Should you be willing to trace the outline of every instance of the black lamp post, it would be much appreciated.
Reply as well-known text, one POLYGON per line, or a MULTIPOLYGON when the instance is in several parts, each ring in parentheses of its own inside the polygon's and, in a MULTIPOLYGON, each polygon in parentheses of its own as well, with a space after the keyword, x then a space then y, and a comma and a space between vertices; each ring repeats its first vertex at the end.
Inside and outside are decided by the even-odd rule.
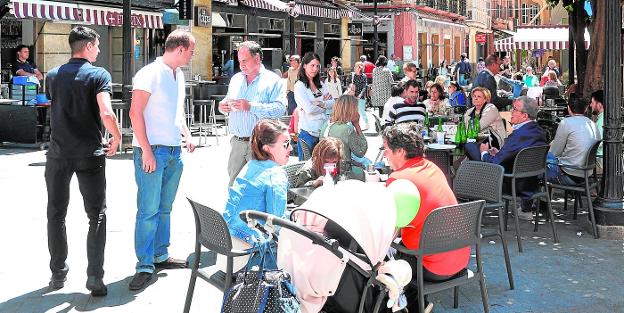
POLYGON ((380 20, 378 14, 377 0, 374 0, 374 15, 373 22, 374 32, 373 53, 373 58, 372 62, 375 63, 378 57, 379 49, 378 25, 380 20))
POLYGON ((603 156, 604 170, 604 175, 600 197, 596 200, 596 222, 603 238, 623 239, 624 235, 624 193, 622 143, 622 129, 621 114, 623 81, 622 80, 622 47, 619 40, 613 40, 614 33, 621 37, 622 20, 621 5, 619 1, 604 1, 605 29, 603 36, 605 36, 605 81, 604 85, 605 95, 605 102, 603 142, 604 152, 603 156))
POLYGON ((131 96, 132 73, 133 39, 131 25, 131 0, 123 0, 123 35, 122 48, 123 52, 122 65, 122 96, 125 102, 129 103, 131 96))

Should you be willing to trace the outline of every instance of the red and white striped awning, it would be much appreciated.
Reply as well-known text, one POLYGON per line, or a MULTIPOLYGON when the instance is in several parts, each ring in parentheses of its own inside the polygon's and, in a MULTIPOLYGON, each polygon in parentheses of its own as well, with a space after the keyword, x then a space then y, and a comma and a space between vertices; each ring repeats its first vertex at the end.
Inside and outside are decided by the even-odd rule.
MULTIPOLYGON (((240 3, 250 7, 267 10, 288 12, 290 15, 296 16, 300 14, 309 16, 333 19, 339 19, 345 16, 350 16, 350 12, 348 10, 335 7, 320 6, 303 3, 303 1, 297 1, 293 9, 288 3, 278 0, 240 0, 240 3)), ((324 5, 330 5, 332 4, 324 3, 324 5)), ((319 3, 317 1, 313 3, 319 3)))
MULTIPOLYGON (((544 50, 563 50, 569 48, 569 31, 568 26, 564 25, 560 26, 545 26, 519 27, 513 37, 502 39, 495 42, 496 51, 529 50, 543 49, 544 50)), ((584 39, 585 48, 588 48, 590 43, 588 31, 586 29, 584 39)))
MULTIPOLYGON (((69 23, 80 23, 93 25, 114 26, 123 26, 123 9, 88 5, 73 3, 64 3, 51 1, 35 0, 12 0, 10 6, 11 12, 17 19, 38 19, 54 21, 65 21, 69 23)), ((132 14, 131 26, 139 28, 163 29, 162 13, 132 10, 132 14)))
POLYGON ((508 37, 503 39, 497 40, 495 42, 495 50, 500 52, 505 51, 507 52, 515 50, 514 44, 513 37, 508 37))

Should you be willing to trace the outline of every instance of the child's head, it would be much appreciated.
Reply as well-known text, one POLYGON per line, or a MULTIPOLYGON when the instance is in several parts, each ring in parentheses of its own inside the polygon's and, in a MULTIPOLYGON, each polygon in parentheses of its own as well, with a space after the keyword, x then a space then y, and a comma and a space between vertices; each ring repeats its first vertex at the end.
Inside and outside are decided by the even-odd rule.
POLYGON ((337 72, 335 67, 329 67, 327 70, 327 75, 330 81, 336 82, 337 72))
POLYGON ((341 161, 342 151, 342 143, 340 139, 332 137, 327 137, 320 140, 313 150, 311 160, 312 158, 313 168, 316 174, 320 176, 324 174, 324 163, 336 163, 338 168, 339 161, 341 161))

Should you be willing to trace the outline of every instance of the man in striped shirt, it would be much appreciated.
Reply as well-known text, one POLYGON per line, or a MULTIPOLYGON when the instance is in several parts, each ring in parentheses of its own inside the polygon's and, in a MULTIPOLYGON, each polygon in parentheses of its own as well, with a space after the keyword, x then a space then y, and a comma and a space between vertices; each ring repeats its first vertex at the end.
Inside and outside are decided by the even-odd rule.
POLYGON ((259 120, 267 118, 273 119, 281 117, 286 110, 287 104, 285 86, 278 75, 262 66, 262 51, 260 45, 252 41, 245 41, 238 46, 238 58, 241 72, 234 75, 230 81, 226 98, 219 103, 219 111, 229 114, 229 129, 233 136, 230 141, 231 145, 231 150, 228 163, 229 186, 231 186, 239 172, 251 158, 250 139, 254 127, 259 120))
POLYGON ((420 82, 413 80, 409 80, 404 84, 405 92, 405 100, 406 101, 394 104, 390 110, 387 118, 385 122, 385 126, 391 126, 398 123, 409 122, 417 122, 422 123, 424 120, 426 112, 426 106, 422 103, 418 102, 420 82))

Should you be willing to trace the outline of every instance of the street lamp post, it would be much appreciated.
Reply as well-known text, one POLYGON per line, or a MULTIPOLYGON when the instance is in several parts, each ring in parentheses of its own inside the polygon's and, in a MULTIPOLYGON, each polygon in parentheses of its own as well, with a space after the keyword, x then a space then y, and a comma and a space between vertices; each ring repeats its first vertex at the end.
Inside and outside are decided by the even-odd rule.
POLYGON ((124 101, 130 101, 130 95, 132 80, 132 75, 133 39, 131 25, 131 0, 123 0, 123 36, 122 47, 123 53, 122 66, 122 93, 124 101))
POLYGON ((376 62, 378 56, 379 50, 378 52, 379 46, 378 40, 379 42, 378 33, 378 28, 379 20, 378 11, 377 0, 374 0, 374 15, 373 22, 374 32, 373 53, 373 62, 376 62))
POLYGON ((605 42, 605 81, 604 85, 605 95, 605 108, 603 140, 604 153, 603 157, 604 173, 600 197, 596 200, 595 213, 596 221, 601 237, 609 239, 624 239, 624 193, 622 143, 621 114, 622 96, 622 47, 618 40, 613 41, 613 34, 621 34, 622 20, 621 5, 619 1, 604 1, 605 29, 603 34, 605 42))

